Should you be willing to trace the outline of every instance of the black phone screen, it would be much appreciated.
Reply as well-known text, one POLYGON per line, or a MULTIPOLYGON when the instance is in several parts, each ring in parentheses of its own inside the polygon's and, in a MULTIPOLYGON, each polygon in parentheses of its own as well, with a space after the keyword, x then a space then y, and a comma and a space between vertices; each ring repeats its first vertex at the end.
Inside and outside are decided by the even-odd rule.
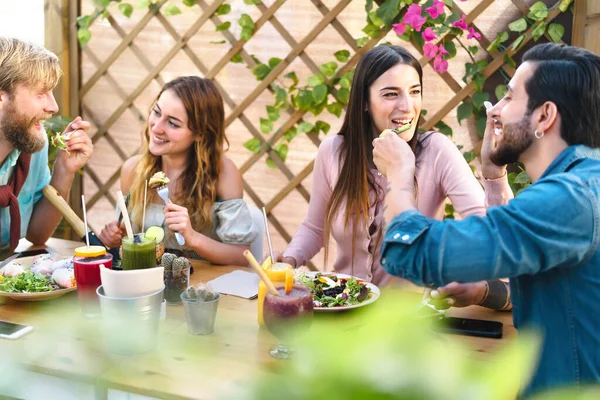
POLYGON ((441 319, 433 324, 434 330, 445 333, 456 334, 493 338, 502 338, 503 325, 502 322, 451 317, 447 317, 441 319))
POLYGON ((11 335, 25 328, 26 328, 26 326, 10 322, 2 321, 0 321, 0 334, 5 335, 11 335))

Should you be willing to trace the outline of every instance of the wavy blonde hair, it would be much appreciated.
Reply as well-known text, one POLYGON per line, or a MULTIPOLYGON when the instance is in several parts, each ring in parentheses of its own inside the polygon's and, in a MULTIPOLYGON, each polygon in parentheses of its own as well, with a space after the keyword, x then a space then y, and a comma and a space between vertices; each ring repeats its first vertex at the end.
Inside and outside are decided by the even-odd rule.
MULTIPOLYGON (((230 146, 225 134, 224 109, 222 96, 211 80, 194 76, 183 76, 166 83, 153 102, 150 113, 163 92, 171 89, 183 102, 188 118, 188 127, 196 138, 189 150, 188 166, 175 183, 174 188, 170 195, 174 202, 188 209, 192 225, 196 231, 207 232, 212 228, 212 206, 217 198, 217 183, 221 169, 221 162, 224 151, 224 143, 230 146)), ((144 189, 147 180, 155 173, 162 170, 162 160, 160 156, 155 156, 149 152, 149 129, 147 121, 142 134, 141 157, 134 168, 135 176, 130 190, 132 215, 135 223, 141 227, 144 189)), ((153 190, 148 192, 148 200, 158 200, 157 193, 153 190)))
POLYGON ((4 37, 0 36, 0 90, 12 95, 16 86, 20 84, 24 84, 30 87, 39 87, 46 91, 54 89, 57 85, 62 74, 58 57, 53 53, 46 49, 40 46, 14 38, 4 37))

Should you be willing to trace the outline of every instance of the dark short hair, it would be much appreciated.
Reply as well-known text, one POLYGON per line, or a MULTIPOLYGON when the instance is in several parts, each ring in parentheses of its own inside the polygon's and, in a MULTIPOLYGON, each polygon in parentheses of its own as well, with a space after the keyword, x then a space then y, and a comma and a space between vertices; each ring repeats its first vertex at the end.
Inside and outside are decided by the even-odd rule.
POLYGON ((523 55, 522 61, 534 63, 535 71, 525 84, 525 88, 528 95, 528 114, 546 102, 551 102, 556 105, 562 120, 562 124, 560 128, 561 136, 569 145, 583 144, 595 148, 600 147, 600 58, 592 52, 582 48, 552 43, 547 43, 534 46, 523 55))

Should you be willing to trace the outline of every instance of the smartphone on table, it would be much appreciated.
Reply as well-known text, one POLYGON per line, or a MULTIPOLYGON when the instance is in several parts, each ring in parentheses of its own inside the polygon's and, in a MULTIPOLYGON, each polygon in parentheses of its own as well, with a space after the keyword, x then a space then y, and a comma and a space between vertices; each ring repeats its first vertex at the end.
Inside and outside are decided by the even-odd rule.
POLYGON ((502 338, 503 326, 502 322, 464 318, 450 317, 445 317, 433 322, 432 327, 434 330, 442 333, 455 334, 492 338, 502 338))
POLYGON ((30 326, 23 325, 5 321, 0 321, 0 338, 9 339, 17 339, 30 332, 33 328, 30 326))

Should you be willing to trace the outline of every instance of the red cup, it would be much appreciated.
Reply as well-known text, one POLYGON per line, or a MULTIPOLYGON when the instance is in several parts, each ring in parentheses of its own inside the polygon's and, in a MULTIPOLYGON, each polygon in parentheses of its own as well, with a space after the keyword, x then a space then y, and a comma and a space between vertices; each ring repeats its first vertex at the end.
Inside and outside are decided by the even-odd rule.
POLYGON ((77 284, 79 301, 81 310, 84 316, 93 318, 98 316, 100 313, 99 299, 95 290, 101 285, 100 266, 102 265, 107 268, 112 269, 112 254, 106 252, 105 248, 98 246, 89 246, 99 248, 95 251, 91 251, 85 246, 75 249, 75 256, 73 260, 75 277, 77 284))

